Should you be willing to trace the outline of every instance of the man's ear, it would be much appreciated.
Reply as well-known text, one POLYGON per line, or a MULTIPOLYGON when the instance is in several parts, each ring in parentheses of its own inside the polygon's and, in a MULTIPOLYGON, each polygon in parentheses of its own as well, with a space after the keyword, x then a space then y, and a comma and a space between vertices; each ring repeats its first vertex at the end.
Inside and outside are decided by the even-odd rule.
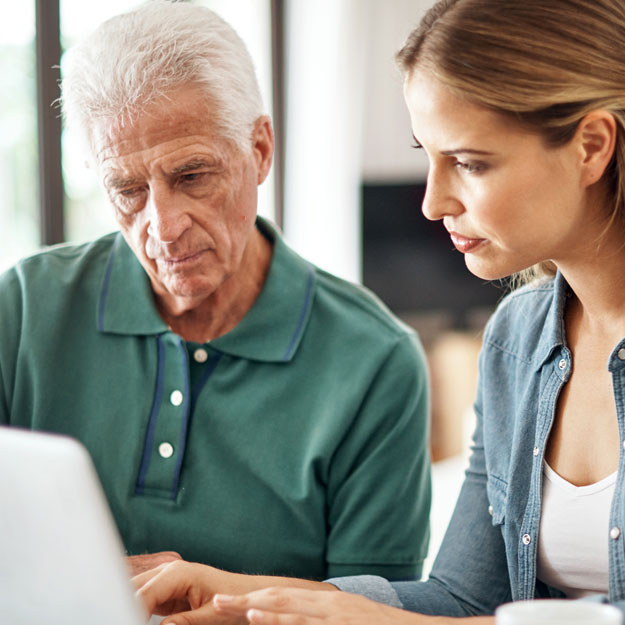
POLYGON ((269 172, 272 161, 274 149, 274 136, 271 121, 268 116, 261 116, 256 120, 252 134, 252 152, 257 164, 258 176, 257 184, 261 184, 266 178, 269 172))
POLYGON ((612 114, 604 110, 596 110, 587 114, 579 123, 575 136, 579 148, 581 172, 581 182, 584 187, 594 184, 602 177, 611 161, 614 154, 617 134, 617 122, 612 114))

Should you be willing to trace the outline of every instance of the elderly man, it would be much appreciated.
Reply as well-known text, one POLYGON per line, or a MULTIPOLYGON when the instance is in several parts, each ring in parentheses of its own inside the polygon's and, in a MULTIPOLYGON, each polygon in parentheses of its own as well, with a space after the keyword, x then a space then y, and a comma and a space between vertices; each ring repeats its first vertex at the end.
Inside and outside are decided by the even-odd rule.
POLYGON ((210 10, 189 4, 154 1, 104 24, 76 50, 62 86, 62 101, 68 124, 82 129, 121 230, 88 244, 56 247, 26 259, 0 277, 0 423, 70 434, 90 449, 129 555, 169 551, 228 570, 319 578, 342 574, 379 573, 390 579, 418 576, 426 550, 430 493, 427 445, 427 380, 422 352, 415 334, 391 316, 370 293, 319 270, 290 250, 272 225, 256 216, 257 188, 270 169, 274 142, 270 120, 264 113, 251 60, 236 33, 210 10))

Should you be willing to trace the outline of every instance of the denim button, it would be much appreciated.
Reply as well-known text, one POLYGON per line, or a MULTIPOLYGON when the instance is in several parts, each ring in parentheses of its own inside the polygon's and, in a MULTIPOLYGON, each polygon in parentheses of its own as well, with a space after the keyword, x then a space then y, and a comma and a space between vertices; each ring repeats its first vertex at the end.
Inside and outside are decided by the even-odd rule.
POLYGON ((527 546, 528 545, 531 543, 531 536, 528 534, 524 534, 522 538, 522 540, 523 544, 527 546))
MULTIPOLYGON (((561 359, 558 364, 558 366, 560 370, 564 370, 567 366, 567 363, 565 359, 561 359)), ((625 353, 625 350, 623 350, 624 351, 625 353)))
POLYGON ((618 539, 620 535, 620 530, 619 528, 615 526, 610 531, 610 537, 614 540, 618 539))
POLYGON ((536 446, 533 451, 533 454, 535 457, 539 455, 540 451, 539 447, 537 446, 536 446))
POLYGON ((625 360, 625 348, 620 348, 617 353, 617 357, 621 360, 625 360))
POLYGON ((488 507, 488 511, 489 515, 493 516, 494 513, 492 505, 489 505, 488 507))
POLYGON ((160 456, 166 459, 171 457, 174 453, 174 449, 172 445, 168 442, 164 442, 159 445, 158 450, 160 456))

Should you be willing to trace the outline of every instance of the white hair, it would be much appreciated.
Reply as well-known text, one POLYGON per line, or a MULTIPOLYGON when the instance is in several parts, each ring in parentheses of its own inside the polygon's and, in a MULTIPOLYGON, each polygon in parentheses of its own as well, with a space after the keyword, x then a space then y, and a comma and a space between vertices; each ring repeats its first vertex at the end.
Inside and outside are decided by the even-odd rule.
POLYGON ((263 104, 252 60, 241 38, 223 19, 207 8, 188 3, 165 0, 150 0, 135 10, 117 16, 105 22, 80 44, 69 51, 67 67, 61 85, 61 103, 66 124, 80 132, 92 148, 91 129, 94 123, 104 120, 116 120, 123 125, 130 123, 153 101, 167 97, 175 88, 186 85, 195 85, 207 95, 207 105, 212 105, 211 118, 221 136, 246 152, 251 151, 251 135, 254 123, 263 112, 263 104))

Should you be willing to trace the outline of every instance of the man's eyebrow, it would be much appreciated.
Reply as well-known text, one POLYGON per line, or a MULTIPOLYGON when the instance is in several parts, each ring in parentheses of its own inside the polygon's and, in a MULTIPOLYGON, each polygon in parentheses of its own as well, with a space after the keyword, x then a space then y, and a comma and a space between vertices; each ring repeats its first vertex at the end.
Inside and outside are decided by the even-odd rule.
POLYGON ((197 169, 208 168, 214 168, 218 164, 214 161, 203 159, 193 159, 173 169, 168 173, 171 175, 178 175, 186 173, 197 169))
POLYGON ((129 177, 125 178, 112 175, 104 178, 104 183, 107 188, 118 189, 129 187, 136 185, 140 183, 139 179, 133 177, 129 177))
POLYGON ((493 156, 494 153, 487 151, 461 147, 456 149, 450 150, 441 151, 440 153, 444 156, 454 156, 464 154, 478 155, 487 156, 493 156))

